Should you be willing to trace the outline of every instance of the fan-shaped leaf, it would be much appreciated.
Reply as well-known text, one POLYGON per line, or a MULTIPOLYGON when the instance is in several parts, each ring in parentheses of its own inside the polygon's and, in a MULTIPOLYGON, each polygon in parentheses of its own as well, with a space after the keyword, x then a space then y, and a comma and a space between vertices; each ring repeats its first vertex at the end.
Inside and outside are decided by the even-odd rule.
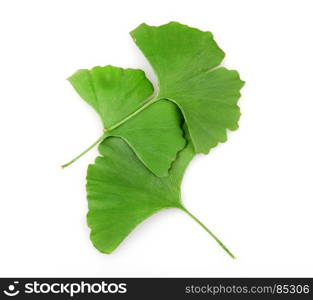
POLYGON ((219 142, 227 141, 226 129, 237 130, 240 112, 237 102, 240 96, 239 92, 243 84, 237 72, 228 70, 222 67, 216 69, 224 58, 224 53, 217 45, 210 32, 205 32, 174 22, 155 27, 142 24, 130 33, 132 37, 152 66, 158 77, 160 89, 157 98, 171 100, 179 106, 185 118, 196 152, 206 153, 219 142))
POLYGON ((170 167, 178 152, 184 147, 185 143, 181 126, 182 120, 180 112, 176 105, 167 101, 160 101, 157 103, 145 101, 153 92, 153 88, 143 71, 132 69, 123 69, 110 66, 105 67, 96 67, 90 70, 80 70, 70 77, 69 80, 80 96, 98 112, 106 129, 103 139, 112 136, 117 136, 122 138, 128 142, 145 165, 154 173, 158 176, 166 176, 170 167), (131 116, 126 122, 123 121, 121 125, 116 126, 119 122, 131 116))

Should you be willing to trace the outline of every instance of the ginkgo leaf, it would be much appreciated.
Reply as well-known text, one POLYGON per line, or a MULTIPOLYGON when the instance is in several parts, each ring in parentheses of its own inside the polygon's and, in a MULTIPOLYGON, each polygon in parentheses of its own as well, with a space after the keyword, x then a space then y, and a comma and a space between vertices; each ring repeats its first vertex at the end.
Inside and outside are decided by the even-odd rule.
POLYGON ((110 136, 117 136, 122 138, 128 142, 145 165, 154 173, 158 176, 166 176, 170 167, 178 152, 184 147, 185 143, 181 127, 182 119, 181 113, 176 105, 167 101, 160 101, 157 103, 147 102, 147 98, 153 94, 153 86, 146 77, 143 71, 132 69, 124 69, 111 66, 104 67, 95 67, 90 70, 80 70, 70 77, 69 80, 75 89, 83 99, 95 109, 100 116, 106 131, 99 141, 101 141, 110 136))
POLYGON ((100 251, 104 253, 111 253, 125 238, 134 228, 144 220, 162 209, 173 208, 181 209, 189 215, 205 229, 223 248, 230 256, 234 257, 229 251, 211 231, 207 228, 184 207, 181 201, 180 186, 184 172, 188 164, 195 154, 192 143, 188 143, 185 149, 180 152, 171 169, 168 177, 157 177, 146 168, 143 165, 129 146, 121 139, 112 137, 99 144, 99 151, 102 156, 96 159, 95 163, 89 166, 87 174, 87 194, 89 211, 87 217, 88 224, 91 229, 91 239, 95 247, 100 251))
POLYGON ((216 44, 211 33, 198 30, 176 22, 172 22, 158 27, 142 24, 130 33, 133 39, 150 63, 158 78, 159 88, 158 99, 167 99, 177 104, 182 112, 188 127, 195 149, 197 153, 208 153, 211 148, 217 145, 217 143, 226 141, 227 137, 226 133, 227 129, 233 130, 237 129, 240 112, 237 102, 240 96, 240 90, 244 83, 239 77, 238 72, 221 67, 217 68, 224 58, 224 53, 216 44))
POLYGON ((108 65, 104 67, 97 66, 90 70, 84 69, 79 70, 72 75, 68 79, 80 96, 97 111, 102 121, 105 128, 110 128, 140 108, 145 102, 145 100, 153 94, 153 86, 147 78, 142 70, 136 69, 124 69, 108 65))
POLYGON ((163 177, 167 175, 172 163, 175 159, 177 155, 177 152, 184 148, 186 142, 183 136, 183 132, 181 126, 182 120, 181 113, 176 105, 165 100, 163 100, 151 105, 135 117, 130 119, 125 123, 107 133, 107 136, 115 136, 120 137, 127 141, 144 164, 155 174, 160 177, 163 177))

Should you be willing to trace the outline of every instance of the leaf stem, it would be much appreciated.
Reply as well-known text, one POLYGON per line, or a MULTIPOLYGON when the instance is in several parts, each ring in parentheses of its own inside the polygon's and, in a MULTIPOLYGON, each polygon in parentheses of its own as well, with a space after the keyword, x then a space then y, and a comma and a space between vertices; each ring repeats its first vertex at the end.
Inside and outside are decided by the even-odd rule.
POLYGON ((132 118, 145 109, 149 106, 154 103, 158 100, 159 100, 158 98, 154 98, 154 99, 148 101, 142 106, 137 110, 126 117, 117 123, 106 129, 108 131, 110 131, 118 127, 126 122, 130 119, 132 118))
POLYGON ((101 137, 97 139, 94 143, 81 153, 73 159, 67 163, 61 166, 63 168, 65 168, 70 165, 76 161, 81 157, 88 152, 98 144, 102 142, 105 138, 106 137, 106 133, 104 133, 101 137))
POLYGON ((229 256, 234 259, 236 258, 224 244, 219 240, 215 234, 206 227, 201 221, 188 211, 185 207, 181 207, 181 209, 185 212, 194 220, 208 233, 209 233, 214 240, 218 243, 229 256))
MULTIPOLYGON (((132 118, 145 109, 152 104, 159 100, 158 98, 149 98, 151 99, 148 98, 146 103, 137 110, 126 117, 120 121, 113 125, 111 127, 104 130, 105 132, 100 138, 84 151, 73 159, 60 167, 64 168, 70 165, 76 161, 81 157, 88 152, 98 144, 102 142, 106 137, 107 136, 107 132, 109 132, 125 123, 126 122, 130 119, 132 118)), ((150 96, 152 97, 154 95, 150 96)))

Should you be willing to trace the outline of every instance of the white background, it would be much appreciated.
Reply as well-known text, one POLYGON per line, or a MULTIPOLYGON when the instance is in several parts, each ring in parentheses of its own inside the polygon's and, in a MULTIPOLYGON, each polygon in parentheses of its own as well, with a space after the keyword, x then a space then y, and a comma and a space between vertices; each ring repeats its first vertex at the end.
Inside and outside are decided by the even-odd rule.
POLYGON ((313 220, 312 216, 313 130, 313 34, 312 1, 221 1, 159 1, 77 1, 19 1, 9 0, 0 3, 0 100, 1 153, 0 158, 0 276, 285 276, 313 276, 313 220), (183 196, 186 207, 204 222, 237 256, 237 260, 231 260, 202 228, 182 212, 174 210, 163 211, 140 225, 112 255, 105 255, 98 252, 89 241, 89 232, 85 219, 87 204, 84 185, 87 165, 98 155, 95 149, 68 169, 62 170, 60 166, 98 138, 101 133, 101 123, 95 112, 84 103, 65 79, 78 69, 110 64, 123 67, 142 68, 155 83, 150 67, 127 33, 142 22, 152 25, 160 25, 173 20, 204 30, 212 31, 218 44, 226 53, 225 66, 239 71, 246 83, 240 102, 242 113, 239 130, 230 134, 228 142, 217 147, 208 156, 198 155, 188 169, 183 184, 183 196))

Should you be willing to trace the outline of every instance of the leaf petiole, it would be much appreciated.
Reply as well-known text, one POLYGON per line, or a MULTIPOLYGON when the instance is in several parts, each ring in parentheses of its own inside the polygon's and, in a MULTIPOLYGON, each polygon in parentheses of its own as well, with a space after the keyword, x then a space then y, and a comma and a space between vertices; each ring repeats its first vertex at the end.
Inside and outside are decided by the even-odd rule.
POLYGON ((76 161, 85 154, 104 140, 106 136, 106 132, 104 132, 104 134, 99 138, 90 146, 85 150, 73 159, 67 163, 61 166, 63 168, 65 168, 70 165, 76 161))
POLYGON ((111 131, 116 128, 120 126, 135 116, 148 107, 152 104, 159 100, 161 100, 157 98, 155 98, 153 99, 148 101, 142 106, 134 112, 129 115, 122 120, 117 123, 113 125, 109 128, 107 128, 107 131, 111 131))
POLYGON ((218 243, 229 256, 234 259, 236 258, 224 244, 216 237, 214 233, 207 228, 201 221, 188 211, 185 207, 181 207, 182 210, 186 213, 202 227, 205 231, 209 233, 214 240, 218 243))
POLYGON ((152 104, 159 100, 159 99, 152 97, 150 98, 148 98, 146 103, 134 112, 129 115, 122 120, 108 128, 104 130, 104 133, 100 138, 84 151, 73 159, 60 167, 64 168, 68 166, 69 166, 76 161, 81 157, 88 152, 98 144, 102 142, 106 137, 107 136, 107 132, 111 131, 116 128, 120 126, 132 118, 145 109, 152 104))

